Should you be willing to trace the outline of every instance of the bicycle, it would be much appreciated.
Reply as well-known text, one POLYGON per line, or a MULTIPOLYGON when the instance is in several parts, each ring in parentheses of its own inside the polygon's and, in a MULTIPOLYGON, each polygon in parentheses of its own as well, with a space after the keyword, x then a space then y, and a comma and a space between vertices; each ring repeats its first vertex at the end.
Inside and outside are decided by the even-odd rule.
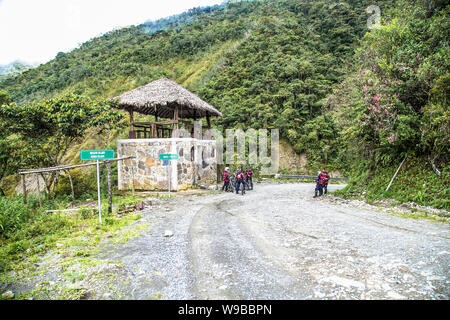
POLYGON ((246 187, 246 183, 244 179, 242 182, 239 182, 239 186, 241 189, 241 194, 244 195, 246 191, 245 192, 246 187))

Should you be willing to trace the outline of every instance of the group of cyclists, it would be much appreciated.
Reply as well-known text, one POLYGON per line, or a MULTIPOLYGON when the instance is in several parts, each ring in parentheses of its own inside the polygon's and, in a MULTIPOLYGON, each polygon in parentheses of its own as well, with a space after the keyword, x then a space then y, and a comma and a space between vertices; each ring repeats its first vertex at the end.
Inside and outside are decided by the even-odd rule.
POLYGON ((233 192, 235 191, 237 195, 241 189, 241 195, 245 195, 245 190, 253 190, 253 179, 252 181, 253 174, 252 170, 248 168, 244 171, 240 168, 233 174, 230 173, 229 167, 226 167, 223 174, 224 184, 221 191, 233 192))
POLYGON ((327 172, 325 168, 321 171, 318 171, 318 176, 315 178, 316 182, 315 194, 313 198, 316 198, 317 196, 317 192, 319 192, 319 196, 322 196, 322 194, 326 194, 327 193, 327 189, 328 183, 331 177, 329 173, 327 172))
MULTIPOLYGON (((246 190, 253 190, 253 182, 252 178, 253 174, 252 170, 248 168, 244 171, 240 168, 233 174, 230 173, 229 167, 226 167, 223 176, 224 183, 222 187, 222 191, 231 192, 235 191, 237 195, 241 190, 241 194, 244 195, 246 190)), ((317 193, 319 193, 319 197, 327 193, 327 189, 328 183, 331 177, 324 167, 323 171, 318 171, 318 175, 315 179, 316 183, 314 199, 318 196, 317 193)))

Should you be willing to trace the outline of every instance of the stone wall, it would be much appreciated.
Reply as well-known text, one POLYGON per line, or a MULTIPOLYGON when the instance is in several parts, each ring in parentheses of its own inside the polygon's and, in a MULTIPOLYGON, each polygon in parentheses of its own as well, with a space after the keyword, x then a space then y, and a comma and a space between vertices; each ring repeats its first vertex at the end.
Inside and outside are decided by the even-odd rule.
POLYGON ((118 185, 120 190, 130 190, 134 180, 134 188, 137 190, 168 190, 168 177, 170 176, 171 185, 170 186, 171 190, 180 190, 190 188, 199 183, 215 183, 217 172, 216 149, 216 144, 215 140, 201 140, 190 138, 169 138, 165 139, 133 139, 119 140, 117 143, 117 157, 135 156, 136 158, 118 162, 118 185), (171 161, 171 166, 162 166, 162 161, 158 159, 160 154, 166 154, 169 153, 179 153, 180 159, 171 161))

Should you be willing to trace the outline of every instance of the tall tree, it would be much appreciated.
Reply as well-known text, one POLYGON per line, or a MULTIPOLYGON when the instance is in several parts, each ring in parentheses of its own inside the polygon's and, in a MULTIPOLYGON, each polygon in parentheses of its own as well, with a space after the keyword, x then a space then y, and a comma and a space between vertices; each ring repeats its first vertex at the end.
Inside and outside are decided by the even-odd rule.
MULTIPOLYGON (((0 123, 10 132, 14 132, 21 142, 26 144, 28 154, 25 161, 30 165, 44 167, 61 165, 66 153, 73 144, 83 138, 88 129, 95 128, 98 133, 118 127, 124 115, 117 110, 112 109, 116 102, 103 99, 94 99, 73 94, 67 94, 53 99, 47 99, 28 105, 20 106, 15 103, 3 105, 0 111, 0 123)), ((46 178, 47 189, 51 191, 58 173, 54 173, 46 178)))

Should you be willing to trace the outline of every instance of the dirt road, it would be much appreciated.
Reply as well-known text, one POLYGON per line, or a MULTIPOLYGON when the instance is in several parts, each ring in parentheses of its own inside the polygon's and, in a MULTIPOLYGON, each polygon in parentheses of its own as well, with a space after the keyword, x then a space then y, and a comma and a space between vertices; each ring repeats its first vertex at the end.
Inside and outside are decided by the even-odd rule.
MULTIPOLYGON (((357 209, 341 203, 334 204, 321 198, 312 199, 314 186, 310 184, 275 184, 271 185, 258 185, 244 196, 228 193, 204 196, 178 197, 166 200, 158 209, 150 208, 142 213, 143 217, 138 223, 148 223, 151 227, 146 233, 119 247, 104 247, 100 256, 103 261, 120 261, 120 267, 115 273, 121 280, 114 282, 115 292, 120 292, 120 299, 449 299, 450 228, 448 224, 420 219, 405 218, 371 210, 357 209), (174 236, 165 236, 166 230, 170 230, 174 236)), ((106 298, 97 295, 90 298, 106 298)), ((116 297, 107 294, 108 299, 116 297)))

